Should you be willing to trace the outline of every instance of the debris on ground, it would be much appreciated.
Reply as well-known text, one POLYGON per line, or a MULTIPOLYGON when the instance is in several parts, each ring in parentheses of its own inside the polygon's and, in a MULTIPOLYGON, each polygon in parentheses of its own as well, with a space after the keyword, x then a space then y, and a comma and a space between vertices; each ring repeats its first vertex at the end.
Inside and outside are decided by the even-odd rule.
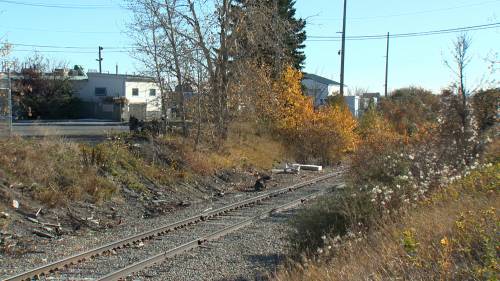
POLYGON ((274 174, 299 174, 300 172, 301 167, 299 166, 289 166, 288 163, 286 163, 284 168, 282 169, 273 169, 272 172, 274 174))
POLYGON ((318 165, 310 165, 296 164, 292 164, 292 168, 293 167, 303 170, 312 171, 322 171, 323 169, 323 167, 318 165))
POLYGON ((36 229, 34 229, 32 230, 33 234, 34 234, 40 237, 52 239, 56 238, 55 237, 55 236, 47 232, 36 229))
POLYGON ((268 175, 262 175, 264 176, 260 176, 255 183, 254 186, 255 191, 261 191, 267 188, 267 182, 273 179, 272 178, 272 177, 268 175))
POLYGON ((191 205, 189 202, 183 201, 178 202, 174 202, 167 200, 154 200, 149 204, 145 205, 145 210, 144 211, 143 218, 151 218, 156 217, 163 214, 173 212, 178 209, 189 207, 191 205))

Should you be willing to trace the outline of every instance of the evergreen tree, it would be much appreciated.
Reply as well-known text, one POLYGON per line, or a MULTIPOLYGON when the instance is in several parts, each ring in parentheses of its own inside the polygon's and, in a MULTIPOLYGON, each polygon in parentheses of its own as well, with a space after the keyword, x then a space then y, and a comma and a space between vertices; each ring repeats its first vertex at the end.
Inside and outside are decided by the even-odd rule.
POLYGON ((306 39, 305 27, 306 23, 304 19, 297 19, 295 16, 296 12, 294 0, 236 0, 237 4, 232 7, 234 35, 233 39, 236 39, 238 52, 233 53, 234 57, 244 57, 256 59, 261 62, 281 71, 285 64, 290 64, 300 71, 303 68, 306 57, 303 50, 305 47, 304 43, 306 39))
MULTIPOLYGON (((278 11, 281 18, 289 23, 291 28, 290 32, 286 36, 285 42, 287 47, 286 49, 288 58, 290 59, 293 66, 297 69, 301 70, 304 65, 306 57, 304 52, 306 36, 305 25, 306 27, 306 21, 302 19, 298 19, 295 17, 296 11, 294 7, 295 3, 295 0, 278 0, 278 11)), ((270 3, 275 2, 273 1, 269 1, 270 3)))

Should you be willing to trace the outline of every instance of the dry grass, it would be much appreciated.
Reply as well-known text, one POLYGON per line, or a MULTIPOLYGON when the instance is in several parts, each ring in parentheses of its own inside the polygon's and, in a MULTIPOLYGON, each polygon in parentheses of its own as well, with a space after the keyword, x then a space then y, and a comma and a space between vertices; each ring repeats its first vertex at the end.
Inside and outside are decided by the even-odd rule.
POLYGON ((474 172, 466 178, 451 185, 442 192, 436 193, 433 198, 400 216, 381 223, 375 230, 362 237, 347 239, 329 249, 325 248, 323 254, 315 261, 308 261, 305 266, 295 264, 283 270, 277 275, 276 280, 296 281, 301 280, 469 280, 498 280, 500 269, 498 262, 499 252, 498 228, 499 224, 498 213, 500 202, 498 195, 500 183, 500 163, 490 167, 474 172))
POLYGON ((68 200, 79 200, 90 197, 96 201, 100 201, 108 198, 110 194, 114 192, 115 187, 112 183, 101 176, 96 168, 83 166, 80 157, 80 149, 78 145, 58 138, 47 138, 40 140, 26 140, 18 138, 0 140, 0 177, 7 178, 24 192, 30 194, 35 198, 51 206, 63 203, 68 200))
POLYGON ((166 188, 173 185, 178 181, 188 181, 193 178, 214 175, 217 171, 234 169, 243 170, 268 170, 277 162, 284 159, 285 152, 281 144, 265 136, 260 136, 249 126, 243 125, 233 127, 228 139, 222 148, 214 149, 201 146, 195 152, 192 140, 176 136, 154 139, 146 139, 133 136, 123 136, 93 146, 75 143, 59 138, 46 138, 34 140, 15 138, 0 140, 0 176, 15 184, 19 191, 49 206, 63 206, 69 202, 77 200, 84 200, 98 203, 112 198, 121 187, 125 186, 140 193, 149 193, 149 187, 166 188))
POLYGON ((180 148, 187 167, 195 174, 209 175, 214 173, 219 170, 228 170, 232 169, 247 170, 255 169, 258 170, 269 170, 277 163, 287 159, 285 147, 279 142, 268 135, 258 133, 251 125, 245 123, 241 124, 235 124, 231 129, 228 138, 222 147, 216 149, 203 147, 199 147, 195 152, 193 149, 193 144, 189 142, 184 142, 180 148))

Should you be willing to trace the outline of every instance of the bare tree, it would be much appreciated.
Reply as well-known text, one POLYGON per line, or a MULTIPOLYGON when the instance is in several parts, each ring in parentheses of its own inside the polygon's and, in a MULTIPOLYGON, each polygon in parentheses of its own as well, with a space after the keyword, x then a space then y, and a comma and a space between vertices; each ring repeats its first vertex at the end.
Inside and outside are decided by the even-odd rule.
POLYGON ((457 37, 454 43, 454 47, 452 53, 452 62, 446 61, 444 62, 449 68, 456 76, 456 80, 454 83, 454 87, 457 92, 457 94, 460 98, 462 103, 462 107, 459 114, 460 114, 462 125, 463 130, 465 131, 467 126, 468 110, 467 105, 467 98, 470 93, 469 92, 466 87, 465 74, 468 66, 471 60, 469 53, 469 49, 472 41, 470 37, 466 34, 462 34, 457 37))
POLYGON ((230 9, 232 4, 232 0, 221 0, 215 2, 214 11, 209 11, 200 18, 199 11, 204 11, 196 6, 194 0, 187 0, 188 11, 183 16, 189 26, 191 26, 194 36, 190 36, 190 34, 185 34, 190 41, 196 46, 201 49, 208 74, 208 81, 210 85, 209 97, 212 121, 215 127, 218 136, 220 140, 226 140, 229 121, 228 97, 229 79, 229 51, 230 45, 229 41, 230 27, 230 9), (209 15, 216 15, 215 19, 209 15), (203 17, 204 22, 200 21, 203 17), (205 32, 202 31, 204 26, 205 32))
POLYGON ((144 65, 147 70, 154 75, 160 88, 163 120, 167 121, 167 110, 168 106, 169 94, 175 92, 178 101, 179 113, 181 119, 184 137, 188 135, 188 131, 186 121, 185 104, 184 99, 185 75, 189 73, 182 68, 185 52, 189 52, 189 48, 185 48, 186 40, 178 34, 182 34, 182 22, 177 10, 178 0, 167 0, 163 1, 153 0, 140 0, 138 1, 131 1, 129 6, 134 13, 134 20, 131 26, 131 34, 135 41, 139 53, 135 55, 144 65), (169 81, 174 81, 173 85, 169 85, 169 81))
POLYGON ((0 45, 0 58, 2 66, 2 71, 6 71, 7 67, 7 62, 5 58, 8 57, 11 52, 12 48, 12 45, 8 43, 4 43, 0 45))
MULTIPOLYGON (((189 0, 140 0, 130 2, 135 15, 132 32, 138 46, 139 56, 146 66, 149 60, 154 62, 152 67, 159 82, 164 81, 166 77, 176 81, 175 87, 180 98, 179 102, 181 117, 184 122, 186 113, 183 89, 186 84, 196 85, 198 96, 197 102, 198 130, 197 135, 200 136, 201 120, 206 121, 213 130, 217 139, 221 141, 226 139, 230 122, 241 105, 243 93, 240 91, 236 93, 234 87, 244 75, 253 75, 244 69, 253 61, 258 61, 258 51, 265 45, 273 46, 277 49, 285 47, 285 40, 275 35, 284 33, 285 25, 276 20, 269 23, 268 18, 277 13, 277 7, 272 8, 257 0, 247 1, 244 12, 234 0, 199 1, 189 0)), ((276 55, 281 52, 275 50, 276 55)))
POLYGON ((448 105, 444 107, 445 112, 444 115, 447 120, 445 123, 447 128, 442 129, 442 133, 448 132, 450 135, 448 139, 452 139, 455 144, 458 154, 466 165, 470 165, 476 154, 477 149, 478 129, 472 113, 473 108, 469 104, 469 96, 475 91, 470 91, 467 86, 466 75, 466 71, 468 66, 471 61, 471 57, 469 53, 471 44, 471 38, 466 34, 462 34, 457 37, 453 44, 452 57, 452 61, 445 61, 445 63, 455 76, 455 80, 452 85, 450 93, 454 94, 444 98, 448 105))
POLYGON ((151 9, 153 8, 150 1, 145 0, 143 1, 130 3, 130 7, 134 14, 134 19, 130 26, 129 34, 134 39, 136 47, 132 55, 143 64, 145 71, 148 75, 154 76, 160 90, 161 113, 163 124, 163 129, 166 129, 167 115, 167 107, 168 93, 171 92, 167 83, 166 82, 166 75, 164 66, 166 61, 163 50, 166 47, 160 44, 158 21, 152 16, 151 9))
POLYGON ((488 64, 489 76, 490 74, 493 78, 489 82, 489 87, 492 88, 499 87, 500 83, 500 82, 499 78, 494 74, 500 69, 500 57, 498 52, 491 51, 485 59, 488 64))

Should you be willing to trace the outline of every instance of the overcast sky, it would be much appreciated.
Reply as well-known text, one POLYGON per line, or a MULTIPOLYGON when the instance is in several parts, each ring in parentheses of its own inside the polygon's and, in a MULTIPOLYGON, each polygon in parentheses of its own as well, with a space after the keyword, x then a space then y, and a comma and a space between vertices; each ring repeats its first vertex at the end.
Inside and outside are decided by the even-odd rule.
MULTIPOLYGON (((1 21, 0 26, 0 36, 12 43, 18 44, 48 46, 38 47, 15 45, 13 56, 20 58, 32 54, 35 50, 59 61, 82 65, 87 69, 97 69, 97 49, 99 45, 104 46, 103 71, 114 72, 117 63, 122 73, 134 73, 141 67, 122 49, 132 44, 124 32, 131 13, 120 7, 122 0, 0 0, 1 21), (78 46, 78 49, 55 47, 69 47, 78 46)), ((500 0, 422 0, 418 1, 398 0, 348 0, 347 36, 411 33, 499 23, 500 19, 500 0)), ((442 61, 449 58, 453 40, 457 33, 403 38, 392 38, 390 46, 389 90, 410 85, 421 86, 436 91, 448 85, 453 77, 442 61)), ((386 39, 349 41, 346 45, 346 83, 351 89, 362 88, 371 91, 383 92, 385 68, 386 39)), ((307 33, 311 36, 340 36, 337 32, 341 31, 342 0, 297 0, 296 6, 298 15, 308 20, 307 33)), ((468 85, 474 86, 491 79, 485 59, 500 50, 500 27, 468 32, 472 38, 471 54, 473 59, 468 71, 468 85)), ((307 41, 306 54, 307 58, 305 71, 339 81, 340 59, 338 52, 341 43, 337 40, 321 41, 312 38, 307 41)))

